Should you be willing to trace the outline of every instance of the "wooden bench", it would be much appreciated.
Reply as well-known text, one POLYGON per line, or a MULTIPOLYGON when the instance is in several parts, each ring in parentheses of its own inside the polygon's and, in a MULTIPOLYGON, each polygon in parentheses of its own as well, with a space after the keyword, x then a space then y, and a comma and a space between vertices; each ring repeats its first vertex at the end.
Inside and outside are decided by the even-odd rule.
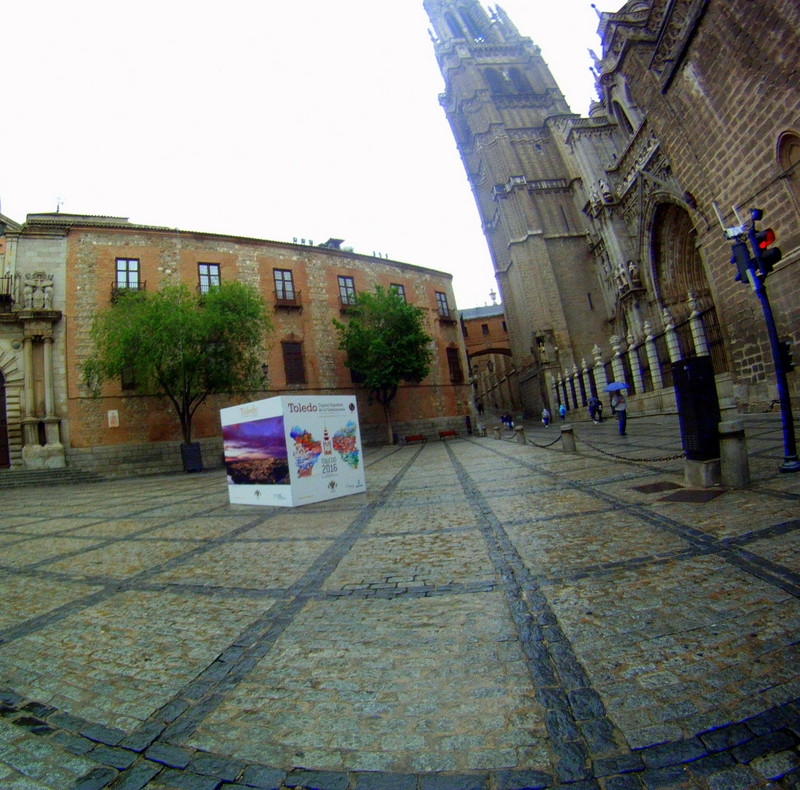
POLYGON ((454 438, 458 435, 456 431, 452 429, 446 430, 439 431, 439 437, 441 441, 448 438, 454 438))
POLYGON ((428 441, 427 437, 418 433, 413 435, 405 435, 404 440, 405 444, 418 443, 424 443, 428 441))

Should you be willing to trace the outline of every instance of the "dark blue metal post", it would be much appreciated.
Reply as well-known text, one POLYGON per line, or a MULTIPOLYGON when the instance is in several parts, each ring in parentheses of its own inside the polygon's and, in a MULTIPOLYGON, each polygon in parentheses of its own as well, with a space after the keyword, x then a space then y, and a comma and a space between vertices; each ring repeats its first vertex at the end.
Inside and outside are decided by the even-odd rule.
MULTIPOLYGON (((800 472, 800 464, 797 453, 793 417, 786 373, 780 352, 778 334, 771 307, 762 277, 757 272, 753 272, 752 280, 754 289, 761 303, 766 322, 773 360, 775 366, 778 397, 780 406, 783 432, 784 456, 784 461, 780 468, 780 472, 800 472)), ((760 252, 755 236, 755 222, 751 221, 748 236, 757 262, 760 258, 760 252)))

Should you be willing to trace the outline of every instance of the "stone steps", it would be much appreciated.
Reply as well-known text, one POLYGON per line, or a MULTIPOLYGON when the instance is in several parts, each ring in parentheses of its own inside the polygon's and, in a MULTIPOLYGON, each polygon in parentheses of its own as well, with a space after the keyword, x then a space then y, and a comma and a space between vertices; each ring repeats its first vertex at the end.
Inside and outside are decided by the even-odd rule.
POLYGON ((81 483, 98 482, 104 478, 94 473, 74 468, 59 468, 38 470, 20 469, 0 470, 0 489, 40 485, 67 485, 81 483))

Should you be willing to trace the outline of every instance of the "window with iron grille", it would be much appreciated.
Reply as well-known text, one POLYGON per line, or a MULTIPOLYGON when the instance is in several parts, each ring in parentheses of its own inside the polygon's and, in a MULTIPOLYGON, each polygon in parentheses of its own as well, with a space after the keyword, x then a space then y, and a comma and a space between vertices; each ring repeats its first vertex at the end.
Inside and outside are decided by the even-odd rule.
POLYGON ((295 301, 295 293, 293 279, 293 275, 292 270, 274 269, 273 272, 276 299, 284 301, 295 301))
POLYGON ((353 277, 339 275, 338 280, 340 302, 342 306, 350 306, 356 303, 356 292, 353 277))
POLYGON ((443 292, 435 292, 438 312, 439 316, 449 319, 451 316, 446 294, 443 292))
POLYGON ((283 341, 282 347, 286 384, 305 384, 306 380, 303 356, 302 343, 298 342, 283 341))
POLYGON ((116 258, 116 280, 115 284, 117 289, 125 289, 138 290, 139 287, 140 263, 139 259, 116 258))
POLYGON ((448 365, 451 382, 463 382, 464 379, 458 349, 454 348, 448 348, 446 351, 448 365))
POLYGON ((199 289, 201 293, 207 293, 210 288, 219 286, 221 281, 220 278, 220 268, 219 264, 211 263, 198 263, 199 289))
POLYGON ((407 302, 405 289, 403 284, 398 284, 394 283, 390 285, 390 289, 397 293, 402 299, 405 302, 407 302))

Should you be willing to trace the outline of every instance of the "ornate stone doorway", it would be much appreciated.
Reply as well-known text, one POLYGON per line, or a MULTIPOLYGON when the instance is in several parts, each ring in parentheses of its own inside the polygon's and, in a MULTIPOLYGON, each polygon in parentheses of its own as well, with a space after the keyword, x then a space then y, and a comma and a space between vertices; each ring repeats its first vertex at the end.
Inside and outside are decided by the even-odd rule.
POLYGON ((689 215, 684 208, 676 204, 666 203, 657 206, 653 224, 652 254, 659 300, 662 306, 669 309, 677 321, 684 318, 686 300, 690 291, 703 304, 710 300, 710 290, 696 243, 697 235, 689 215))
POLYGON ((694 352, 688 322, 693 310, 701 317, 715 371, 718 375, 729 370, 729 362, 724 346, 716 310, 700 253, 697 247, 697 234, 689 214, 683 206, 673 203, 663 203, 656 207, 652 227, 652 262, 657 296, 661 306, 668 309, 673 319, 680 338, 683 354, 690 355, 694 352))
POLYGON ((6 395, 5 380, 3 373, 0 371, 0 468, 10 468, 10 455, 7 422, 6 395))

